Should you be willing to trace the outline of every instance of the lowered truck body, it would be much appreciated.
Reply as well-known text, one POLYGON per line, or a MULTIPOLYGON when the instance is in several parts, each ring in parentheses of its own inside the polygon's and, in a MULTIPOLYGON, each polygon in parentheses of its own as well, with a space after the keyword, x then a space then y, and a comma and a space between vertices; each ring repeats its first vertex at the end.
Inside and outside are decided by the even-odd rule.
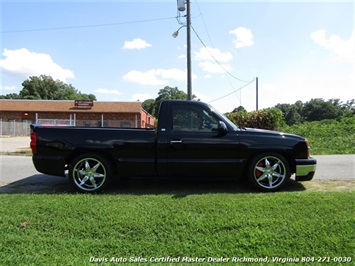
POLYGON ((297 181, 312 180, 316 167, 316 160, 310 157, 307 140, 299 136, 273 131, 237 127, 224 116, 220 114, 207 104, 194 101, 177 101, 172 100, 162 102, 159 113, 157 129, 92 128, 64 127, 32 125, 31 146, 33 153, 33 162, 37 170, 42 173, 53 175, 65 176, 67 169, 70 182, 80 192, 94 192, 104 189, 113 178, 143 177, 174 178, 192 178, 196 177, 209 178, 238 178, 245 177, 258 189, 264 191, 276 191, 283 187, 294 173, 297 181))

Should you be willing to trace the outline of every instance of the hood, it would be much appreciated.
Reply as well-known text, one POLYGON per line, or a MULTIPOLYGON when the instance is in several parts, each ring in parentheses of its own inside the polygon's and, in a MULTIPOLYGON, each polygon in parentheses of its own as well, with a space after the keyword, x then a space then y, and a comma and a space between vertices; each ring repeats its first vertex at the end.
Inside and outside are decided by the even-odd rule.
POLYGON ((286 137, 291 138, 304 139, 303 137, 296 135, 293 134, 276 131, 263 129, 249 128, 245 128, 245 132, 248 134, 257 135, 262 135, 267 136, 267 135, 271 136, 275 136, 286 137))

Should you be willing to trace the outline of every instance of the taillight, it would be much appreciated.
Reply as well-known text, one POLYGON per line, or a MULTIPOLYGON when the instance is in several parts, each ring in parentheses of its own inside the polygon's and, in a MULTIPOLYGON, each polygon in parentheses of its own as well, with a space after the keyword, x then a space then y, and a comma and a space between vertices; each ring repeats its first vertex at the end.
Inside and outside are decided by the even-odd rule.
POLYGON ((32 152, 32 154, 36 154, 37 152, 37 135, 35 131, 34 130, 31 134, 31 138, 30 136, 31 140, 30 145, 32 152))

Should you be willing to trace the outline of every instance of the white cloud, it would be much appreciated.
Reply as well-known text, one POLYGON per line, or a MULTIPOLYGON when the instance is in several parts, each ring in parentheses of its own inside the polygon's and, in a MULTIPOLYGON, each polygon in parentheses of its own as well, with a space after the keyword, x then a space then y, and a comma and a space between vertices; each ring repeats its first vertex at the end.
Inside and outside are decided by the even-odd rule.
POLYGON ((214 61, 216 60, 220 62, 228 62, 233 59, 233 55, 229 52, 223 52, 216 48, 204 47, 202 47, 199 51, 195 53, 195 59, 199 61, 214 61))
POLYGON ((111 89, 100 88, 94 91, 97 93, 106 94, 122 95, 121 94, 121 92, 117 90, 111 89))
POLYGON ((321 29, 311 33, 311 37, 314 42, 320 46, 333 53, 335 59, 344 62, 349 62, 353 63, 355 54, 355 31, 352 32, 348 40, 343 40, 337 35, 332 34, 329 38, 326 38, 326 33, 324 29, 321 29))
POLYGON ((225 73, 226 71, 230 72, 232 69, 232 67, 230 65, 226 64, 218 64, 214 62, 206 61, 202 61, 204 62, 200 62, 199 65, 205 72, 212 73, 225 73))
POLYGON ((248 29, 244 27, 239 27, 235 29, 230 31, 229 33, 235 35, 236 39, 232 42, 234 43, 236 48, 241 48, 247 46, 251 46, 254 44, 253 39, 253 35, 250 29, 248 29))
POLYGON ((17 90, 17 87, 15 86, 1 86, 0 84, 0 89, 2 90, 9 91, 13 91, 17 90))
POLYGON ((132 95, 132 100, 134 101, 138 101, 143 102, 148 99, 152 99, 153 98, 150 94, 142 93, 137 93, 132 95))
POLYGON ((54 62, 50 55, 41 53, 32 52, 24 48, 20 48, 22 49, 12 50, 4 49, 4 52, 2 54, 4 58, 0 60, 0 67, 4 72, 17 79, 22 80, 26 79, 30 76, 34 76, 45 75, 52 76, 55 80, 57 79, 66 82, 70 78, 75 78, 74 74, 71 70, 63 68, 54 62))
MULTIPOLYGON (((181 69, 174 68, 172 69, 153 69, 145 72, 133 70, 124 75, 123 78, 126 81, 143 85, 165 85, 169 84, 169 80, 172 80, 183 81, 187 79, 187 76, 186 71, 181 70, 181 69)), ((193 78, 196 78, 196 75, 192 75, 193 78)))
POLYGON ((153 45, 139 38, 137 38, 132 41, 125 41, 123 48, 124 49, 143 49, 149 47, 150 47, 153 45))
MULTIPOLYGON (((195 53, 195 60, 200 61, 198 65, 202 68, 202 70, 210 74, 217 73, 223 73, 226 71, 231 71, 232 67, 228 64, 221 64, 222 61, 222 63, 226 63, 232 60, 233 59, 233 55, 229 52, 223 52, 216 48, 204 47, 203 46, 200 50, 195 53)), ((208 76, 204 76, 209 78, 211 77, 209 74, 208 76)))
POLYGON ((183 70, 175 68, 172 69, 158 69, 157 72, 159 73, 157 74, 162 76, 162 78, 171 79, 181 81, 183 81, 187 79, 187 72, 183 70))
POLYGON ((156 70, 152 70, 145 72, 133 70, 131 71, 130 71, 126 74, 123 77, 124 80, 129 82, 136 83, 143 85, 164 85, 168 83, 168 81, 166 80, 162 80, 157 78, 157 72, 156 70))
POLYGON ((205 94, 195 90, 194 92, 193 90, 193 94, 196 95, 196 98, 201 101, 204 102, 208 103, 209 102, 212 100, 205 94))

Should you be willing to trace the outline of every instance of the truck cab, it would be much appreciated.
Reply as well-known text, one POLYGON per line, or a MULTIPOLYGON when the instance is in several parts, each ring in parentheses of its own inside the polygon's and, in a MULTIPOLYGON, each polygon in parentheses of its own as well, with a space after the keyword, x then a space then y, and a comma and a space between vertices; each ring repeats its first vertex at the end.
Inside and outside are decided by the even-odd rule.
POLYGON ((238 128, 226 118, 217 113, 208 105, 200 102, 171 100, 162 102, 159 113, 157 133, 157 162, 160 175, 172 177, 236 177, 238 170, 241 166, 242 160, 238 159, 236 152, 239 144, 238 137, 238 128))

